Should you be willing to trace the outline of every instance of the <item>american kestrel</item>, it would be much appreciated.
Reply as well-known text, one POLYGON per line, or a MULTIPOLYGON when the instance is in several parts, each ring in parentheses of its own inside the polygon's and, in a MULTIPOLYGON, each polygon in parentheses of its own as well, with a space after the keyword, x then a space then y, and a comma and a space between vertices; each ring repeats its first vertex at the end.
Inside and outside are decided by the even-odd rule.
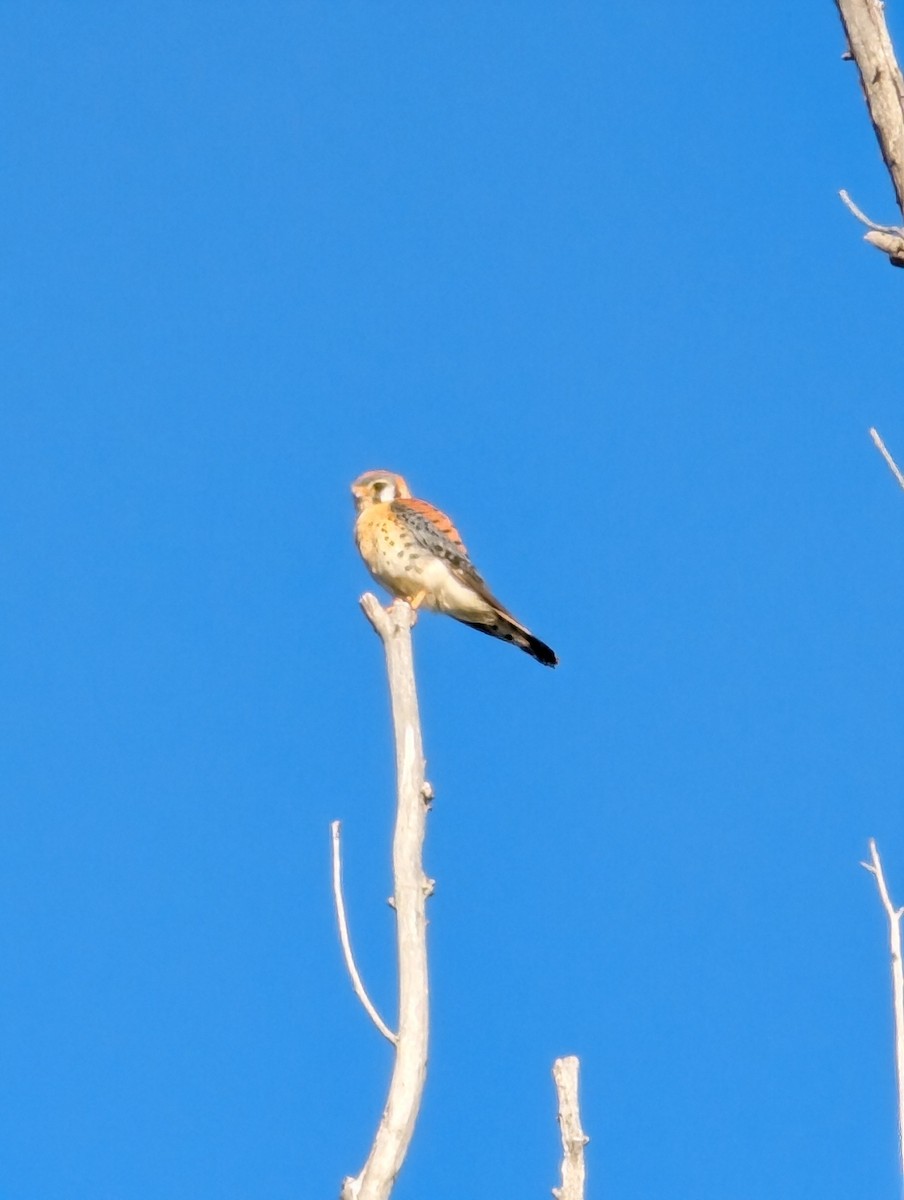
POLYGON ((376 580, 395 596, 407 601, 415 609, 421 607, 451 616, 482 633, 513 643, 544 665, 555 666, 559 660, 553 650, 537 638, 495 599, 472 563, 458 533, 448 517, 426 501, 413 498, 405 479, 391 472, 376 470, 363 473, 351 486, 356 508, 355 539, 363 560, 376 580))

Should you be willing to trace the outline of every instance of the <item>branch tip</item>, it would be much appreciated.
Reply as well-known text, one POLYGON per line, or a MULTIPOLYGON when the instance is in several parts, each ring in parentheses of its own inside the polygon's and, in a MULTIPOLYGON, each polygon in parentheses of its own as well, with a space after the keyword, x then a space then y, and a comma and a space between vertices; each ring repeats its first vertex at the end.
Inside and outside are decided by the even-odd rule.
POLYGON ((865 215, 861 209, 855 204, 845 189, 841 189, 838 194, 844 204, 854 216, 872 232, 896 236, 904 239, 904 227, 878 224, 865 215))
MULTIPOLYGON (((873 442, 883 457, 899 485, 904 489, 904 476, 897 464, 885 445, 883 440, 875 428, 871 427, 869 431, 870 436, 873 442)), ((870 842, 871 854, 874 849, 875 841, 870 842)))
POLYGON ((377 598, 371 593, 365 593, 359 598, 359 603, 366 617, 377 634, 384 640, 389 633, 391 628, 387 611, 382 607, 377 598))

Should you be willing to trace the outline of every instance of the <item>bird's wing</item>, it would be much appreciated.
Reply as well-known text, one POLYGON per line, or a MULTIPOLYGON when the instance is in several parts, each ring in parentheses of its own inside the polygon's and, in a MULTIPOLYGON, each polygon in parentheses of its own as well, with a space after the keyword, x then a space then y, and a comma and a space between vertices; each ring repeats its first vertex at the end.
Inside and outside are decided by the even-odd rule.
POLYGON ((396 499, 391 504, 392 512, 405 523, 415 540, 431 554, 444 560, 458 579, 476 592, 489 603, 504 613, 505 609, 490 592, 486 584, 471 562, 467 551, 456 528, 446 515, 425 501, 412 498, 396 499))

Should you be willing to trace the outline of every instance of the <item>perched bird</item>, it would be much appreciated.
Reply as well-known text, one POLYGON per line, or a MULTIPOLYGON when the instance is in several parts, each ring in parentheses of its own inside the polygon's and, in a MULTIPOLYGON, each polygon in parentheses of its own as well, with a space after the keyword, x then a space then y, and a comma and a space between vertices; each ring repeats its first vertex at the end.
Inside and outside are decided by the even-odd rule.
POLYGON ((416 610, 420 607, 449 615, 483 633, 514 644, 546 666, 555 666, 559 660, 553 650, 537 638, 494 597, 472 563, 458 533, 448 517, 427 502, 413 497, 405 480, 393 472, 374 470, 360 475, 351 486, 356 508, 355 539, 363 560, 376 580, 395 596, 404 599, 416 610))

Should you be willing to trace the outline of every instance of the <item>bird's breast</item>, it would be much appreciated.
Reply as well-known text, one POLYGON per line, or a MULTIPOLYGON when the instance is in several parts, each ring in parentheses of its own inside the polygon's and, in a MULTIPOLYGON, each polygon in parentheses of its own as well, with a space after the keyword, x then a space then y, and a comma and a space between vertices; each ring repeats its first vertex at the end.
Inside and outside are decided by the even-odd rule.
POLYGON ((417 578, 421 561, 427 552, 417 544, 411 533, 392 516, 388 505, 376 505, 362 513, 356 522, 355 531, 358 548, 372 575, 393 594, 408 599, 418 592, 417 578))
POLYGON ((363 512, 356 523, 355 532, 359 550, 373 577, 395 596, 410 600, 423 592, 422 607, 466 619, 486 611, 488 606, 475 592, 456 575, 448 562, 432 553, 418 541, 407 527, 395 519, 388 506, 377 505, 363 512))

